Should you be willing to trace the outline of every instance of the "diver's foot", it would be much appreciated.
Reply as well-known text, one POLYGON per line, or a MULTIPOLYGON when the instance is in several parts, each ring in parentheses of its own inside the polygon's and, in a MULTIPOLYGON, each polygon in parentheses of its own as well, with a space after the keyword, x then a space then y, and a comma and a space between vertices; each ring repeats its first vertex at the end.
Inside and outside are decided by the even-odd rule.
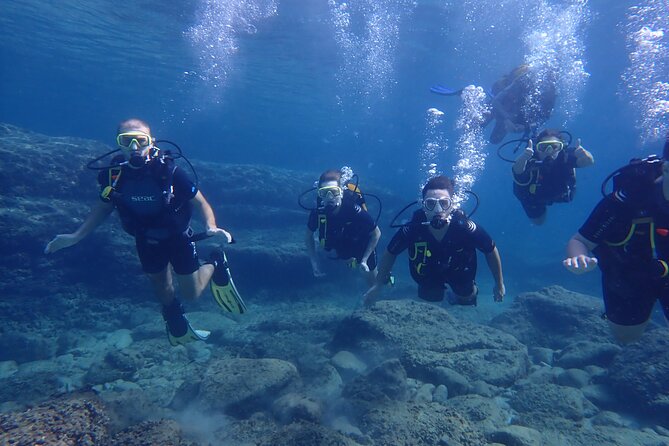
POLYGON ((166 323, 166 330, 170 344, 173 346, 184 345, 190 342, 197 341, 204 341, 209 337, 210 332, 206 330, 197 330, 192 328, 184 313, 183 305, 176 299, 168 306, 163 306, 163 317, 166 323))

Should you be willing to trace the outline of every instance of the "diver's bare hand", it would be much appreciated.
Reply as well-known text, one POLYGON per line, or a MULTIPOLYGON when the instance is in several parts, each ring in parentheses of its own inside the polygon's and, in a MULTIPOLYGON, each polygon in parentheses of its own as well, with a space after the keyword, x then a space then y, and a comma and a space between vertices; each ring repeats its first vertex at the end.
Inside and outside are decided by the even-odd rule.
POLYGON ((71 246, 75 244, 79 241, 77 237, 73 234, 59 234, 54 237, 46 246, 44 250, 44 254, 50 254, 71 246))
POLYGON ((363 302, 365 307, 368 307, 375 303, 379 294, 381 287, 377 282, 369 288, 363 295, 364 300, 363 302))
POLYGON ((232 235, 224 229, 216 227, 210 227, 206 229, 206 231, 207 236, 223 235, 226 239, 228 244, 232 243, 233 239, 232 235))
POLYGON ((567 258, 562 262, 564 267, 569 271, 575 274, 582 274, 593 270, 597 267, 598 261, 596 257, 590 257, 586 255, 581 254, 576 256, 567 258))
POLYGON ((576 147, 574 151, 574 155, 578 157, 580 157, 586 155, 586 151, 584 147, 581 144, 581 139, 579 138, 577 138, 576 147))
POLYGON ((506 293, 505 286, 503 283, 499 283, 501 284, 496 284, 494 288, 493 289, 493 293, 494 301, 497 302, 502 302, 504 298, 506 293))

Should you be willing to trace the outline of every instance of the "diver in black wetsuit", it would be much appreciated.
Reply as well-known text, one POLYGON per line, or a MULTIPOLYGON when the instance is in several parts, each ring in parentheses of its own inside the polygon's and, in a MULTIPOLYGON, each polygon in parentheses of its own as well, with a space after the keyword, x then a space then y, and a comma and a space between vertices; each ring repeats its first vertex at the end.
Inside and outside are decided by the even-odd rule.
POLYGON ((441 176, 437 176, 429 180, 423 189, 423 209, 416 211, 410 223, 401 227, 390 242, 380 262, 376 283, 367 292, 365 302, 368 306, 373 302, 382 285, 388 282, 389 275, 397 256, 408 248, 410 273, 418 285, 418 297, 428 301, 443 301, 445 292, 445 285, 449 285, 452 293, 449 297, 450 303, 462 305, 476 305, 478 290, 475 281, 477 266, 476 250, 483 252, 495 282, 493 293, 494 301, 501 301, 505 294, 501 262, 499 254, 494 242, 485 230, 469 219, 461 211, 453 209, 452 198, 454 188, 451 179, 441 176))
POLYGON ((649 322, 654 303, 659 300, 665 316, 669 321, 669 222, 669 139, 665 147, 665 158, 651 157, 644 160, 636 160, 618 171, 618 175, 614 179, 614 190, 600 201, 581 228, 570 240, 567 247, 567 257, 562 263, 568 270, 576 274, 592 271, 599 265, 602 273, 602 289, 606 315, 615 338, 625 344, 639 339, 649 322))
POLYGON ((595 163, 592 154, 582 147, 578 138, 575 149, 566 147, 559 131, 551 129, 545 129, 534 139, 529 139, 528 144, 524 151, 515 162, 512 168, 514 184, 513 188, 514 194, 520 201, 526 214, 534 224, 540 225, 544 223, 547 211, 547 207, 556 202, 571 202, 575 191, 576 179, 575 169, 589 166, 595 163))
POLYGON ((492 87, 491 113, 484 125, 494 119, 495 125, 490 137, 490 142, 494 144, 501 143, 508 133, 523 133, 527 135, 548 120, 555 105, 556 95, 555 80, 554 76, 539 81, 534 78, 533 68, 525 64, 514 68, 511 72, 495 82, 492 87), (528 98, 534 99, 535 103, 528 103, 528 98))
POLYGON ((318 232, 318 239, 321 247, 328 251, 335 250, 337 258, 346 260, 351 267, 358 267, 367 280, 369 287, 375 282, 377 261, 375 248, 382 233, 367 210, 358 191, 353 191, 345 184, 341 184, 342 173, 338 170, 327 170, 320 176, 317 189, 318 199, 318 207, 310 212, 305 237, 305 246, 310 259, 314 277, 320 277, 324 276, 319 266, 315 248, 314 234, 318 232))
POLYGON ((169 158, 163 157, 155 146, 149 125, 138 119, 130 119, 119 123, 117 143, 123 154, 113 159, 110 168, 101 171, 98 179, 101 190, 101 201, 91 212, 85 221, 74 233, 58 235, 46 245, 45 253, 49 254, 78 243, 100 225, 114 209, 118 210, 124 230, 135 237, 137 251, 143 270, 150 279, 156 294, 163 305, 163 315, 166 322, 168 338, 172 345, 182 344, 195 340, 205 340, 209 335, 209 331, 192 329, 185 316, 183 307, 175 295, 172 269, 179 285, 179 291, 184 297, 192 299, 199 297, 215 272, 215 261, 203 265, 199 264, 195 243, 190 240, 192 233, 190 223, 193 207, 197 209, 205 222, 207 235, 223 235, 229 243, 233 238, 226 230, 217 227, 213 210, 202 194, 182 170, 172 163, 169 158))

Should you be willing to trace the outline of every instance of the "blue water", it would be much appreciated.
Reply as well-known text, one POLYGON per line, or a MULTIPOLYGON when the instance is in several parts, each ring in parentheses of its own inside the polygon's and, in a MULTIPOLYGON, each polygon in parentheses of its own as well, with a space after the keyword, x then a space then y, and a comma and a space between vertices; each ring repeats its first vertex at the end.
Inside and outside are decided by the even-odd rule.
MULTIPOLYGON (((176 4, 147 0, 122 7, 105 0, 48 2, 32 0, 4 2, 0 17, 0 120, 46 134, 86 137, 112 144, 117 121, 135 115, 152 123, 156 134, 179 142, 191 157, 205 160, 269 165, 318 171, 331 166, 350 165, 363 177, 412 200, 422 177, 419 154, 426 138, 426 110, 434 106, 445 113, 439 131, 447 145, 439 159, 440 169, 449 174, 457 159, 455 126, 460 100, 429 93, 429 86, 440 82, 457 88, 472 83, 486 87, 529 55, 523 36, 536 29, 555 33, 564 25, 551 16, 543 23, 531 22, 532 3, 518 0, 500 8, 493 2, 365 1, 351 7, 350 38, 367 39, 366 24, 375 7, 382 12, 376 24, 377 41, 356 42, 347 50, 342 48, 339 29, 328 1, 301 0, 229 2, 190 1, 176 4), (208 7, 233 18, 230 26, 203 17, 208 7), (217 53, 216 44, 234 38, 235 53, 217 53), (193 40, 193 30, 199 26, 208 32, 203 42, 193 40), (217 73, 214 65, 225 68, 225 74, 217 73), (394 25, 397 39, 387 33, 394 25)), ((596 166, 579 172, 578 196, 573 204, 551 207, 547 224, 541 228, 531 227, 511 193, 509 166, 494 156, 495 146, 480 147, 489 157, 473 188, 482 197, 477 219, 495 238, 511 272, 522 275, 526 265, 545 267, 546 281, 596 289, 596 278, 571 278, 558 267, 565 243, 599 198, 599 183, 609 172, 630 158, 660 151, 660 141, 642 141, 643 132, 634 122, 643 114, 621 76, 629 66, 629 9, 635 2, 597 0, 589 2, 553 2, 556 12, 570 4, 586 5, 577 36, 584 49, 581 60, 589 76, 576 96, 581 111, 561 108, 560 100, 549 126, 566 126, 595 156, 596 166)))
MULTIPOLYGON (((515 1, 500 9, 494 2, 382 1, 359 2, 364 14, 352 7, 351 34, 364 40, 366 22, 374 5, 387 13, 377 25, 380 31, 396 25, 397 39, 393 45, 382 44, 393 39, 381 34, 381 44, 358 45, 346 53, 337 39, 338 28, 327 1, 301 0, 229 2, 188 1, 176 4, 147 0, 122 7, 105 0, 48 2, 32 0, 4 2, 0 17, 0 120, 50 135, 79 136, 112 143, 117 121, 135 115, 152 123, 156 134, 179 142, 191 157, 215 161, 261 164, 318 171, 331 166, 350 165, 363 177, 412 200, 422 176, 419 153, 426 139, 426 110, 434 106, 446 113, 439 131, 448 146, 439 160, 441 170, 448 173, 457 160, 455 126, 460 100, 429 93, 429 86, 440 82, 457 88, 472 83, 487 87, 529 55, 522 39, 529 29, 556 32, 562 26, 555 18, 539 24, 530 21, 532 2, 515 1), (208 6, 234 16, 236 5, 248 5, 238 11, 231 35, 222 24, 202 17, 208 6), (216 53, 216 37, 233 39, 237 50, 231 54, 216 53), (193 41, 194 27, 206 28, 208 41, 193 41), (367 54, 380 48, 366 69, 356 48, 367 54), (226 75, 216 78, 214 64, 226 67, 226 75), (252 14, 249 5, 267 11, 252 14)), ((581 111, 575 114, 558 104, 550 125, 567 127, 595 155, 596 167, 579 172, 578 197, 572 205, 552 207, 545 227, 531 228, 512 194, 508 165, 495 157, 493 145, 480 148, 489 155, 474 187, 482 202, 476 218, 495 237, 511 270, 521 274, 526 263, 557 266, 546 269, 547 281, 574 282, 575 287, 596 282, 594 277, 576 280, 565 275, 558 265, 565 243, 597 201, 601 179, 630 158, 660 151, 660 141, 643 142, 635 119, 642 114, 620 76, 629 65, 627 15, 634 2, 597 0, 589 2, 553 2, 557 6, 580 3, 587 5, 579 32, 584 49, 582 61, 589 76, 577 97, 581 111)))
MULTIPOLYGON (((429 87, 439 83, 459 89, 471 83, 488 89, 496 79, 539 53, 531 41, 536 32, 561 45, 539 48, 559 53, 559 74, 565 83, 548 126, 568 129, 595 157, 595 166, 578 171, 578 191, 573 203, 551 206, 544 226, 532 226, 512 193, 511 165, 497 158, 495 146, 474 140, 475 157, 487 156, 483 169, 474 171, 473 188, 481 202, 473 219, 493 236, 502 256, 508 296, 554 284, 600 297, 599 273, 574 277, 561 266, 567 240, 576 232, 600 198, 600 183, 610 172, 634 158, 661 152, 664 133, 669 125, 669 109, 660 108, 669 97, 669 53, 669 12, 666 0, 627 1, 463 0, 353 0, 345 8, 342 0, 193 0, 178 2, 147 0, 122 3, 109 0, 5 0, 0 8, 0 121, 52 136, 74 136, 102 142, 94 157, 113 145, 118 121, 135 116, 150 122, 155 136, 178 142, 191 159, 272 166, 317 174, 325 169, 349 165, 359 174, 364 191, 396 197, 384 205, 379 252, 383 251, 394 231, 387 227, 394 212, 414 199, 426 174, 425 161, 432 158, 438 171, 452 176, 464 132, 455 125, 462 112, 462 100, 430 93, 429 87), (642 25, 668 34, 638 34, 642 25), (430 108, 441 110, 439 122, 430 122, 430 108), (650 8, 632 16, 635 4, 650 8), (646 57, 630 64, 632 53, 646 57), (430 142, 437 142, 433 152, 425 153, 430 142), (579 78, 578 62, 587 75, 579 78), (350 27, 342 25, 348 16, 350 27)), ((478 282, 488 300, 493 283, 484 262, 480 261, 478 282)), ((402 286, 412 287, 403 256, 397 263, 402 286)), ((359 293, 358 284, 345 284, 344 292, 359 293)), ((299 190, 279 190, 274 193, 299 195, 299 190)), ((491 131, 491 125, 482 131, 485 139, 491 131)), ((314 284, 310 275, 303 283, 314 284)))
MULTIPOLYGON (((557 32, 563 25, 554 18, 538 24, 529 20, 532 2, 514 1, 499 9, 494 2, 365 1, 351 7, 351 35, 363 40, 374 5, 387 13, 376 24, 381 44, 355 42, 351 50, 343 49, 328 1, 300 0, 229 2, 188 1, 176 4, 147 0, 120 7, 114 2, 102 0, 49 2, 30 0, 4 2, 0 17, 0 120, 50 135, 77 136, 112 143, 117 121, 133 115, 151 122, 157 135, 179 142, 191 157, 205 160, 271 165, 317 172, 331 166, 351 165, 360 175, 412 201, 421 180, 420 153, 426 138, 426 110, 434 106, 445 113, 438 131, 448 147, 441 154, 438 167, 449 175, 457 159, 455 123, 461 101, 429 93, 429 86, 439 82, 457 88, 472 83, 486 87, 529 56, 522 36, 533 30, 557 32), (208 7, 232 17, 231 26, 203 17, 208 7), (218 53, 216 45, 234 38, 235 53, 218 53), (193 29, 199 26, 208 32, 203 42, 192 39, 193 29), (395 25, 397 40, 386 34, 395 25), (217 73, 214 65, 225 67, 225 74, 217 73)), ((511 192, 509 165, 496 158, 493 145, 480 148, 490 155, 473 188, 482 198, 477 217, 497 241, 510 274, 533 274, 543 268, 547 283, 573 284, 573 288, 597 291, 596 277, 570 278, 559 266, 565 243, 597 201, 601 179, 630 158, 660 151, 660 141, 643 142, 635 119, 642 114, 620 76, 629 65, 627 15, 634 2, 597 0, 589 2, 553 2, 557 11, 569 4, 586 4, 578 30, 584 51, 581 58, 589 77, 577 95, 580 112, 558 106, 549 125, 565 126, 595 155, 596 166, 579 172, 578 196, 573 204, 551 207, 547 224, 541 228, 531 227, 511 192)))

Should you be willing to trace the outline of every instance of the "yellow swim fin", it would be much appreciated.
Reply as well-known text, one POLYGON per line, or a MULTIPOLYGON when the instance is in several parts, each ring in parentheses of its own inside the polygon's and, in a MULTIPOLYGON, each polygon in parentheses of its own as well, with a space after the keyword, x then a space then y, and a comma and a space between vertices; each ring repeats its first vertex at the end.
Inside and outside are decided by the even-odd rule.
POLYGON ((225 253, 222 249, 218 249, 211 254, 210 261, 215 265, 215 270, 210 282, 210 287, 214 298, 218 304, 224 311, 235 314, 242 314, 247 312, 247 308, 238 291, 231 276, 225 253))

